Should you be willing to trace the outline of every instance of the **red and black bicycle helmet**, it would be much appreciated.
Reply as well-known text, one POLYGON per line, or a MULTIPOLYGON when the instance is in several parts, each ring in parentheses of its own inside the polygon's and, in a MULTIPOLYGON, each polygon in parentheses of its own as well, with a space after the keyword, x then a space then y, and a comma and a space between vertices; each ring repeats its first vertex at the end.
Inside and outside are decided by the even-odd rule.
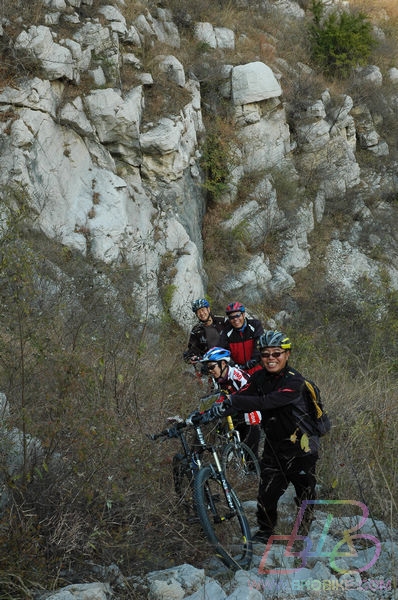
POLYGON ((226 308, 226 315, 228 315, 234 312, 238 312, 239 311, 243 313, 244 311, 245 313, 245 306, 239 302, 231 302, 233 303, 229 303, 226 308))

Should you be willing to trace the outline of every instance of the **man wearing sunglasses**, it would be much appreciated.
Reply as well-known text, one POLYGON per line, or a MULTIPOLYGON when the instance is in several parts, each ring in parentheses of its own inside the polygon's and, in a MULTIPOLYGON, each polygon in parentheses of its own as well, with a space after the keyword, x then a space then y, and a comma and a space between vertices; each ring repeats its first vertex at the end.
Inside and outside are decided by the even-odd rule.
POLYGON ((231 302, 226 308, 227 321, 221 333, 220 338, 219 345, 229 350, 233 361, 242 369, 252 374, 256 368, 259 368, 260 358, 256 343, 259 338, 264 332, 261 322, 257 319, 251 318, 247 318, 245 312, 245 306, 238 302, 231 302))
MULTIPOLYGON (((257 518, 259 529, 254 536, 253 541, 266 544, 269 537, 276 532, 278 500, 288 487, 289 483, 293 484, 296 494, 296 502, 299 508, 304 500, 314 500, 316 481, 315 469, 318 456, 319 437, 314 436, 308 437, 306 433, 301 431, 297 421, 297 411, 310 412, 304 392, 304 377, 296 370, 288 365, 291 349, 291 342, 285 334, 279 331, 267 331, 258 338, 257 346, 260 353, 262 368, 252 375, 246 386, 237 392, 226 396, 223 402, 214 404, 208 411, 210 418, 226 416, 235 412, 247 412, 259 410, 262 416, 262 426, 265 433, 264 449, 261 461, 261 478, 257 501, 257 518)), ((299 530, 299 535, 306 535, 313 517, 311 510, 307 508, 299 530)))

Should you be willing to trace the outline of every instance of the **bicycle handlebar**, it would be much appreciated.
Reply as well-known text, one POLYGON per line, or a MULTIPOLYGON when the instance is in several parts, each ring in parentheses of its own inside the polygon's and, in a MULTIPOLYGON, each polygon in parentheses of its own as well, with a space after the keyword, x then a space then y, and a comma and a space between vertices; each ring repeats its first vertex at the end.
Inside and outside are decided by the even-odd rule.
POLYGON ((190 423, 186 422, 189 420, 185 420, 177 423, 170 427, 158 433, 154 434, 148 434, 148 436, 151 440, 155 440, 161 437, 168 437, 172 438, 177 436, 177 432, 181 429, 187 427, 190 423))
POLYGON ((161 437, 177 437, 180 429, 187 427, 197 426, 201 424, 205 424, 209 422, 208 414, 197 411, 184 420, 176 422, 173 426, 155 434, 148 434, 149 439, 155 440, 161 437))

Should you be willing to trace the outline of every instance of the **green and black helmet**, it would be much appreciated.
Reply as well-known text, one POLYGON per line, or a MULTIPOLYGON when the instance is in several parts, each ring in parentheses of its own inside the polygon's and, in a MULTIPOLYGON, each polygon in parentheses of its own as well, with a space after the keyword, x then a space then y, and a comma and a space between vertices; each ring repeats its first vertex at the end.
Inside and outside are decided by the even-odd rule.
POLYGON ((291 350, 291 343, 289 338, 283 333, 277 330, 268 330, 263 333, 257 340, 257 348, 260 349, 268 347, 279 347, 286 350, 291 350))

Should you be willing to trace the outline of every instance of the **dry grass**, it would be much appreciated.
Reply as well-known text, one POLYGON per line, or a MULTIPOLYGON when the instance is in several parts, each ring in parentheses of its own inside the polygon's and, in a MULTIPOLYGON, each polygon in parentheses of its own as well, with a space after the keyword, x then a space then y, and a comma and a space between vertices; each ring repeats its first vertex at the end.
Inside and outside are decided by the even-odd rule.
POLYGON ((352 7, 360 10, 371 17, 374 22, 381 24, 385 23, 386 18, 393 19, 393 20, 398 19, 398 5, 396 0, 350 0, 350 4, 352 7))

